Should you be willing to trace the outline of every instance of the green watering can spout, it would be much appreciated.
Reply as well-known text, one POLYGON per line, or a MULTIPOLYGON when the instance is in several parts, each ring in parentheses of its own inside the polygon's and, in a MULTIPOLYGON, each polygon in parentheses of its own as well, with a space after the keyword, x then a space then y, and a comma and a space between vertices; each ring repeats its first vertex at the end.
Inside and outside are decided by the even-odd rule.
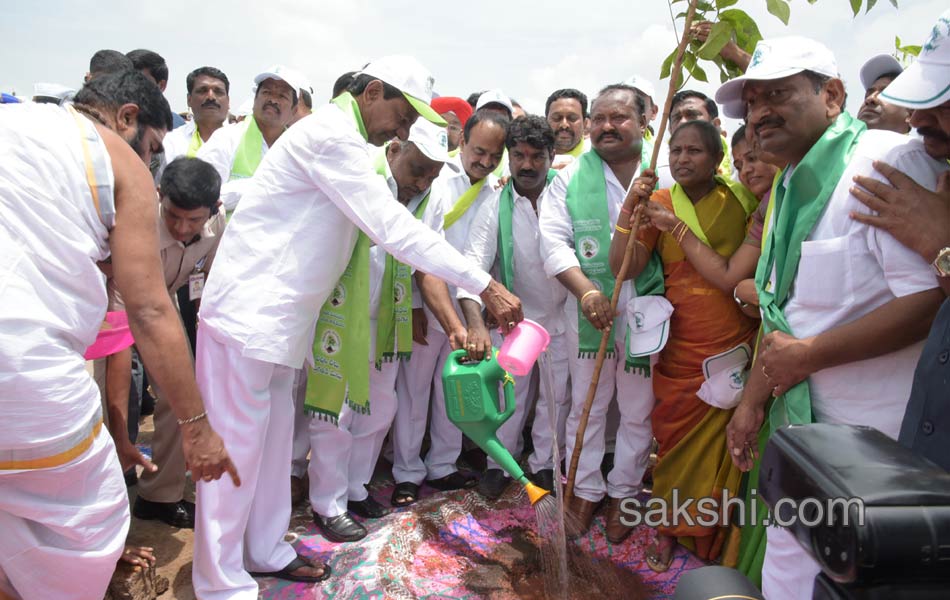
POLYGON ((518 481, 528 489, 532 504, 546 493, 532 485, 514 458, 496 436, 497 429, 510 418, 515 410, 514 379, 496 361, 497 350, 493 348, 491 356, 486 360, 474 362, 468 361, 466 350, 456 350, 449 355, 443 371, 443 386, 448 419, 481 448, 514 479, 518 481), (499 406, 499 383, 503 383, 504 411, 499 406))

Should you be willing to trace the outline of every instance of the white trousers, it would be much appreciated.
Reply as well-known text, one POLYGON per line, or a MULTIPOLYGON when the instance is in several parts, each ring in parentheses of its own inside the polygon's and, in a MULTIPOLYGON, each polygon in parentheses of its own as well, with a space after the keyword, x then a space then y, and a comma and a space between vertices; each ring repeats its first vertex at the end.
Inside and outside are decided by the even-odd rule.
MULTIPOLYGON (((643 474, 647 466, 652 440, 652 429, 650 417, 654 404, 652 380, 639 374, 624 372, 623 328, 619 327, 615 341, 615 358, 605 358, 591 409, 576 473, 574 495, 596 503, 606 494, 614 498, 624 498, 636 495, 640 490, 643 474), (616 391, 620 420, 616 441, 614 465, 607 478, 606 486, 600 468, 605 451, 606 411, 616 391)), ((569 468, 580 420, 596 361, 592 359, 582 359, 577 356, 578 341, 576 332, 569 329, 566 335, 571 379, 572 404, 566 427, 566 463, 569 468)))
POLYGON ((420 484, 427 478, 436 479, 449 475, 457 470, 456 463, 462 447, 462 432, 447 418, 442 383, 442 369, 451 350, 447 336, 442 332, 430 326, 427 337, 428 345, 413 344, 412 359, 400 364, 396 387, 398 406, 393 426, 393 438, 394 460, 393 473, 396 483, 409 482, 420 484), (424 461, 419 457, 426 428, 427 413, 429 417, 430 449, 424 461))
POLYGON ((819 565, 801 545, 792 533, 783 528, 768 527, 766 552, 762 570, 762 592, 767 600, 811 600, 813 594, 814 580, 821 570, 819 565))
MULTIPOLYGON (((552 458, 553 431, 547 406, 553 401, 556 408, 556 424, 562 457, 564 450, 564 429, 570 406, 569 374, 565 336, 561 334, 552 338, 548 348, 548 370, 539 373, 540 377, 548 377, 554 397, 549 399, 545 381, 540 381, 535 389, 533 373, 523 376, 515 376, 515 412, 497 431, 497 437, 516 460, 520 460, 523 448, 523 431, 531 407, 535 406, 535 416, 532 429, 532 439, 534 450, 528 461, 528 466, 531 472, 553 467, 552 458)), ((502 337, 497 331, 492 331, 492 342, 497 347, 501 347, 502 337)), ((489 456, 487 463, 489 468, 500 468, 489 456)), ((540 360, 533 370, 540 370, 540 360)))
POLYGON ((69 463, 55 468, 0 473, 0 593, 15 598, 46 600, 50 599, 79 600, 98 599, 104 596, 117 562, 123 551, 130 520, 127 494, 121 469, 111 437, 103 427, 87 451, 69 463))
POLYGON ((310 483, 310 500, 313 510, 324 517, 334 517, 347 512, 347 501, 361 501, 367 498, 368 492, 365 486, 371 479, 384 440, 393 422, 397 406, 395 388, 398 366, 396 362, 383 363, 380 371, 370 361, 370 414, 362 414, 351 409, 345 402, 340 413, 338 425, 318 418, 306 417, 309 421, 309 439, 312 450, 309 467, 310 483))
POLYGON ((197 597, 203 600, 239 599, 256 600, 259 586, 247 571, 273 572, 286 566, 297 556, 294 548, 284 540, 291 513, 289 484, 293 420, 292 388, 295 369, 244 357, 238 347, 228 344, 207 326, 202 324, 198 331, 196 371, 198 383, 211 424, 221 437, 243 483, 236 488, 227 474, 217 481, 197 483, 197 506, 194 549, 193 580, 197 597))
POLYGON ((553 336, 544 356, 538 363, 539 377, 539 400, 536 405, 532 429, 533 452, 528 459, 528 468, 534 473, 543 469, 552 469, 554 432, 556 427, 559 455, 563 459, 566 451, 565 436, 567 419, 571 408, 571 388, 567 338, 565 334, 553 336), (556 421, 551 422, 549 407, 553 402, 556 421))

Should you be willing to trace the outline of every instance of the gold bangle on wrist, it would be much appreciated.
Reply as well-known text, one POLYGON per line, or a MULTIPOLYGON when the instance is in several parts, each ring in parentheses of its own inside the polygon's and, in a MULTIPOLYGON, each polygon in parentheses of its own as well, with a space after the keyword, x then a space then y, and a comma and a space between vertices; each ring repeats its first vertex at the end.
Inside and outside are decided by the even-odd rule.
POLYGON ((194 423, 203 419, 207 418, 207 412, 203 411, 202 413, 186 419, 178 419, 177 422, 179 426, 194 423))
POLYGON ((600 293, 600 290, 596 289, 593 289, 588 291, 583 294, 580 300, 581 304, 589 295, 596 293, 600 293))
POLYGON ((615 226, 615 230, 618 232, 625 234, 630 234, 632 230, 630 229, 625 228, 621 227, 619 224, 615 226))

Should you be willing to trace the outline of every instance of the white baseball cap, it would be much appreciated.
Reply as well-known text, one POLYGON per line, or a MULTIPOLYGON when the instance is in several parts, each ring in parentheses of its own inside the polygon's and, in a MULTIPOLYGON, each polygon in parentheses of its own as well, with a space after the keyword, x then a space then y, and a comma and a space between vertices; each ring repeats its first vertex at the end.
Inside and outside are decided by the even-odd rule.
POLYGON ((950 11, 946 11, 939 17, 928 40, 923 44, 916 62, 906 69, 880 94, 880 98, 888 103, 912 109, 927 109, 941 105, 950 100, 950 11))
POLYGON ((417 119, 410 130, 408 141, 413 143, 425 156, 436 162, 447 162, 449 159, 447 133, 446 128, 435 124, 425 119, 417 119))
POLYGON ((391 55, 370 62, 358 73, 372 76, 398 89, 417 112, 426 120, 441 126, 447 125, 443 118, 430 106, 433 94, 434 78, 429 71, 413 57, 402 55, 391 55))
POLYGON ((656 93, 654 87, 650 81, 644 77, 639 75, 635 75, 621 82, 624 84, 637 89, 650 98, 651 102, 655 102, 656 93))
POLYGON ((873 57, 866 62, 861 68, 859 73, 860 81, 866 91, 879 78, 887 74, 896 73, 902 73, 903 67, 897 59, 888 54, 881 54, 873 57))
POLYGON ((76 90, 60 84, 52 83, 39 82, 34 85, 34 97, 43 97, 54 98, 62 101, 76 94, 76 90))
POLYGON ((627 304, 627 324, 629 331, 629 339, 628 356, 646 356, 655 354, 661 350, 668 341, 670 330, 670 325, 669 321, 674 309, 671 303, 664 296, 642 296, 630 300, 627 304))
POLYGON ((264 72, 258 74, 254 79, 255 87, 267 79, 274 79, 283 81, 293 88, 295 95, 299 95, 299 90, 303 89, 312 94, 312 89, 308 81, 297 71, 286 66, 277 64, 272 66, 264 72))
POLYGON ((731 118, 744 118, 746 114, 746 106, 742 99, 743 86, 748 81, 763 81, 780 79, 808 71, 835 78, 840 77, 834 55, 826 46, 814 40, 799 36, 789 36, 758 41, 745 74, 729 81, 719 87, 715 95, 716 102, 722 106, 724 115, 731 118))
POLYGON ((480 95, 475 108, 476 112, 489 104, 499 104, 505 107, 511 116, 513 113, 513 106, 509 97, 500 90, 496 89, 486 91, 480 95))

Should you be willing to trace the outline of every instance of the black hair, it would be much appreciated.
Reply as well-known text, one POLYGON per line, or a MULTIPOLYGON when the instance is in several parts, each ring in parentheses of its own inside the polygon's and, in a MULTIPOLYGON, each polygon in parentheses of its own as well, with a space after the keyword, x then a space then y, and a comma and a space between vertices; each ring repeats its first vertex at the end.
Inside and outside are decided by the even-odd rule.
POLYGON ((832 79, 832 77, 807 70, 801 72, 811 83, 816 94, 820 93, 821 89, 832 79))
POLYGON ((300 100, 308 109, 312 109, 313 104, 311 95, 308 91, 304 89, 300 89, 299 94, 300 92, 300 100))
POLYGON ((588 117, 588 100, 586 95, 576 89, 570 88, 555 90, 547 99, 545 107, 545 117, 549 114, 551 105, 556 101, 562 99, 573 99, 579 102, 581 107, 582 117, 588 117))
POLYGON ((469 95, 466 100, 470 105, 474 111, 477 105, 479 97, 487 90, 481 90, 483 91, 474 92, 469 95))
POLYGON ((510 149, 519 143, 524 142, 536 149, 545 150, 553 156, 555 145, 555 134, 545 118, 535 115, 528 115, 517 118, 508 125, 505 143, 506 148, 510 149))
POLYGON ((621 91, 631 92, 635 99, 635 107, 639 115, 644 116, 646 112, 646 101, 645 96, 641 91, 636 88, 626 84, 620 83, 616 84, 611 84, 606 86, 599 91, 597 96, 594 100, 594 102, 609 93, 621 91))
POLYGON ((121 72, 102 75, 87 82, 74 98, 74 103, 78 109, 86 108, 88 112, 114 111, 125 104, 135 104, 139 109, 137 119, 139 127, 148 126, 172 130, 172 114, 168 103, 157 85, 136 69, 121 72))
POLYGON ((153 77, 156 82, 167 82, 169 75, 169 71, 165 59, 156 52, 144 49, 137 49, 127 53, 126 56, 132 61, 134 69, 139 70, 145 70, 153 77))
POLYGON ((747 126, 743 123, 735 132, 732 137, 731 142, 731 147, 734 148, 741 142, 746 141, 745 135, 747 126))
POLYGON ((467 144, 470 140, 470 135, 475 126, 483 122, 491 122, 501 127, 507 131, 508 126, 511 121, 508 117, 493 111, 486 111, 477 111, 467 120, 463 130, 463 138, 467 144))
POLYGON ((125 55, 115 50, 107 49, 103 49, 98 51, 91 57, 89 65, 89 73, 95 75, 120 72, 135 69, 132 61, 125 55))
POLYGON ((671 147, 676 137, 690 128, 697 128, 701 140, 707 151, 714 155, 721 154, 723 151, 720 133, 718 128, 708 121, 694 120, 685 122, 676 129, 672 134, 670 140, 671 147))
POLYGON ((196 69, 189 73, 186 78, 186 85, 187 93, 191 94, 193 90, 195 81, 200 76, 206 76, 220 80, 224 83, 226 92, 229 94, 229 81, 225 73, 216 68, 208 66, 204 66, 196 69))
POLYGON ((339 76, 334 83, 332 91, 332 97, 335 98, 347 90, 348 87, 353 80, 357 72, 355 71, 349 71, 339 76))
POLYGON ((683 90, 674 94, 671 102, 670 109, 671 114, 677 105, 690 98, 695 98, 703 101, 706 111, 709 115, 710 119, 716 119, 719 115, 718 107, 714 100, 702 93, 694 90, 683 90))
MULTIPOLYGON (((347 85, 346 90, 354 96, 358 96, 362 94, 367 86, 374 80, 379 80, 379 78, 368 74, 362 73, 354 76, 353 80, 347 85)), ((404 96, 402 92, 397 88, 383 81, 383 99, 388 100, 404 96)))
POLYGON ((217 213, 218 200, 220 196, 221 178, 216 169, 209 163, 199 158, 180 156, 167 165, 160 180, 161 195, 168 198, 176 207, 185 210, 193 210, 201 208, 210 208, 212 216, 217 213))

